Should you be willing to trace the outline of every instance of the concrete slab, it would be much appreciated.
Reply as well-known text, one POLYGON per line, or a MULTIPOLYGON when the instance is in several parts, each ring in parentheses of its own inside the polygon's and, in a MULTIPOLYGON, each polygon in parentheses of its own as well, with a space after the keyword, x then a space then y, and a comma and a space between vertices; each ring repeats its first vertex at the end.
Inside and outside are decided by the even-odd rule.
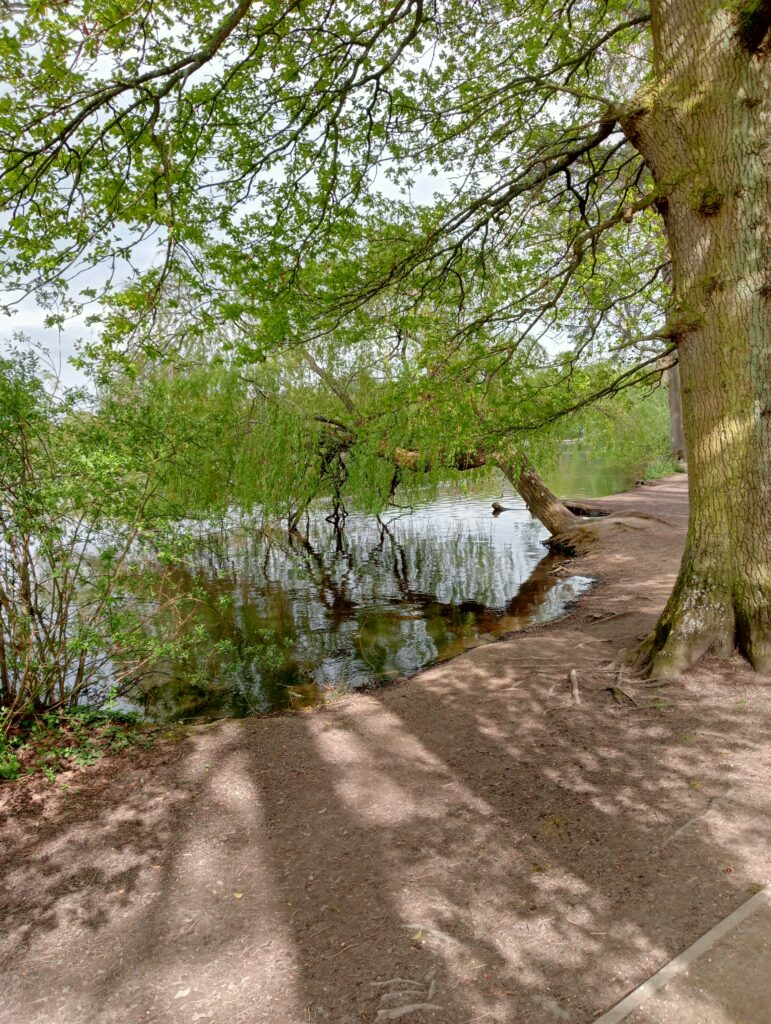
POLYGON ((771 885, 768 885, 610 1010, 596 1020, 595 1024, 732 1024, 771 1024, 771 885))

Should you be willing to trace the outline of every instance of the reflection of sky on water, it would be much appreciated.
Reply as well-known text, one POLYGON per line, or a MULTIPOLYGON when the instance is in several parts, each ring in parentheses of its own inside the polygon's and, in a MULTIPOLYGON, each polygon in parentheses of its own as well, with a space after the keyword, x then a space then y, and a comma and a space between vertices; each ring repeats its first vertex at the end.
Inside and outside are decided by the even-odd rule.
POLYGON ((449 491, 411 511, 380 516, 350 514, 340 537, 320 512, 301 525, 301 536, 292 543, 268 544, 260 534, 241 532, 203 549, 191 564, 175 574, 184 589, 202 588, 207 596, 202 618, 212 645, 226 639, 234 650, 247 652, 244 657, 208 656, 206 683, 190 683, 190 665, 168 665, 147 694, 147 712, 160 718, 251 714, 285 706, 302 706, 324 698, 324 692, 356 689, 415 671, 429 663, 455 655, 483 639, 559 615, 569 601, 588 585, 586 578, 550 575, 559 559, 547 558, 540 542, 547 535, 510 487, 487 486, 469 496, 449 491), (511 509, 495 518, 491 513, 491 502, 497 498, 511 509))

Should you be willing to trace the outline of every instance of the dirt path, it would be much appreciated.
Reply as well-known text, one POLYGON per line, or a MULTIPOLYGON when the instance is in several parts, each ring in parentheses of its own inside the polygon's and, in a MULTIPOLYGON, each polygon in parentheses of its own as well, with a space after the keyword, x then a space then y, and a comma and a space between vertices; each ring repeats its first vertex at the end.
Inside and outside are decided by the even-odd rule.
POLYGON ((320 710, 276 719, 227 722, 194 730, 190 738, 82 774, 79 787, 7 816, 0 839, 0 1020, 5 1024, 240 1024, 357 1024, 398 1020, 411 1024, 543 1024, 590 1021, 769 880, 771 686, 737 662, 703 665, 681 685, 655 690, 621 682, 642 708, 604 690, 617 679, 610 660, 650 627, 674 580, 687 518, 686 481, 677 476, 611 499, 607 504, 656 512, 674 525, 647 520, 618 544, 571 563, 570 570, 600 578, 569 618, 470 652, 407 683, 320 710), (570 667, 578 669, 582 704, 575 705, 565 678, 570 667))

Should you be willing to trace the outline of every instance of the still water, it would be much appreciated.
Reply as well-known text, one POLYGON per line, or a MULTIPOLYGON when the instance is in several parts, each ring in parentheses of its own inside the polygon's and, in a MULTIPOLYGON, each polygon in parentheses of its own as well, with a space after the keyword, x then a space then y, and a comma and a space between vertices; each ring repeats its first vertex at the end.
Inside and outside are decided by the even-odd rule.
MULTIPOLYGON (((323 508, 302 523, 298 537, 241 530, 209 536, 187 563, 174 569, 174 585, 196 596, 198 628, 205 638, 198 660, 170 661, 133 698, 150 719, 167 720, 253 715, 281 709, 305 707, 408 674, 512 630, 558 617, 592 580, 558 570, 563 558, 547 555, 541 543, 548 533, 528 512, 513 488, 502 480, 448 489, 430 501, 379 516, 350 513, 341 532, 327 522, 323 508), (500 500, 509 510, 494 517, 490 503, 500 500)), ((629 486, 629 474, 606 467, 574 469, 576 458, 568 456, 549 482, 561 494, 584 498, 629 486)))

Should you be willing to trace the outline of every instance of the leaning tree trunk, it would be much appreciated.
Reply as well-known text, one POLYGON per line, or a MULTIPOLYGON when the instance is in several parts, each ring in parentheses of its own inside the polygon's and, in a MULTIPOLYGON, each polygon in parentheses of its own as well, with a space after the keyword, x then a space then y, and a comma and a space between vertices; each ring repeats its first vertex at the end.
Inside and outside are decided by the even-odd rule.
MULTIPOLYGON (((476 451, 459 453, 450 458, 445 457, 441 463, 460 471, 465 471, 480 468, 488 464, 496 465, 519 493, 531 514, 545 526, 553 537, 572 531, 582 523, 581 518, 573 514, 550 490, 523 453, 518 451, 513 455, 492 454, 480 448, 476 451)), ((391 456, 398 468, 416 471, 429 469, 431 465, 419 451, 397 447, 391 456)))
POLYGON ((771 194, 769 127, 771 123, 771 62, 767 37, 771 6, 766 0, 730 4, 722 0, 653 0, 655 87, 639 98, 638 111, 624 122, 624 130, 644 157, 655 179, 672 259, 675 303, 667 331, 678 347, 690 488, 690 520, 685 552, 675 588, 654 632, 643 647, 643 658, 655 676, 676 675, 709 649, 725 657, 737 646, 759 671, 771 670, 771 194))
POLYGON ((514 460, 498 456, 493 460, 519 493, 531 514, 547 528, 552 536, 565 534, 579 526, 582 520, 575 515, 552 493, 524 455, 520 452, 514 460))

